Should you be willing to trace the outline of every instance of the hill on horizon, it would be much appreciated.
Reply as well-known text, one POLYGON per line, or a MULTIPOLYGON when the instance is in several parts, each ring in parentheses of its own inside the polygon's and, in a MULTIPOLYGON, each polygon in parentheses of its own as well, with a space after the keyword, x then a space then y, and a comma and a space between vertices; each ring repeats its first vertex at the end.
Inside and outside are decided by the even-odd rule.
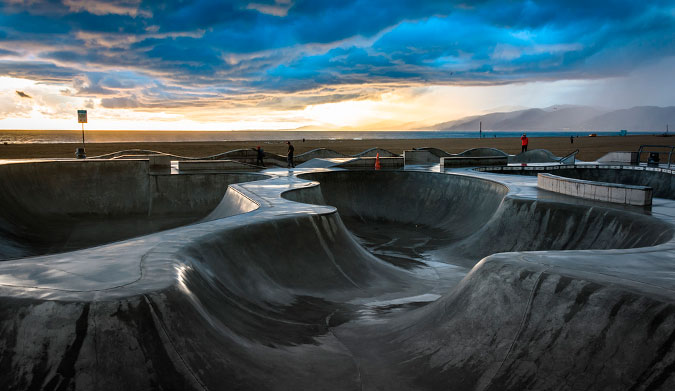
POLYGON ((479 123, 482 122, 482 129, 487 131, 491 130, 508 131, 594 131, 618 131, 624 129, 631 131, 665 131, 667 124, 675 124, 675 106, 664 107, 648 106, 639 106, 628 109, 610 110, 586 106, 578 106, 560 105, 543 109, 537 108, 505 112, 492 113, 484 115, 467 117, 457 120, 445 122, 424 128, 424 130, 442 130, 473 131, 479 129, 479 123))

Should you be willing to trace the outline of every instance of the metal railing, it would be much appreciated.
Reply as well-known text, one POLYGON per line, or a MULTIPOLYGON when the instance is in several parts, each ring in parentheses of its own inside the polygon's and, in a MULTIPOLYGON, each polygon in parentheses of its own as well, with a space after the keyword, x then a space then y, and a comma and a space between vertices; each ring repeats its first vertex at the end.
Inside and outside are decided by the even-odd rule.
POLYGON ((579 152, 579 149, 576 149, 576 150, 558 160, 562 164, 575 164, 576 156, 579 152))
POLYGON ((640 164, 640 158, 642 153, 645 152, 650 154, 654 153, 659 154, 663 154, 668 153, 668 157, 667 168, 671 168, 671 158, 675 149, 675 146, 661 145, 641 145, 637 152, 637 164, 640 164), (669 149, 669 151, 663 151, 643 150, 646 148, 656 148, 669 149))

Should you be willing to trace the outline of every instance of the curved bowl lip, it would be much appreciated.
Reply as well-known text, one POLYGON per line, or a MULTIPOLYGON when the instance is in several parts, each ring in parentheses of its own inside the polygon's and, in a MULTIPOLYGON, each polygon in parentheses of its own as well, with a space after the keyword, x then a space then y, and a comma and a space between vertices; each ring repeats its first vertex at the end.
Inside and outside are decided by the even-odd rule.
MULTIPOLYGON (((447 172, 434 172, 423 170, 382 170, 360 169, 344 169, 332 170, 323 168, 296 175, 298 178, 315 182, 314 186, 320 185, 320 178, 314 178, 318 175, 326 175, 351 173, 358 174, 367 173, 373 175, 421 175, 454 176, 474 180, 482 181, 501 186, 505 191, 502 198, 502 203, 505 199, 510 198, 533 202, 544 203, 554 206, 557 204, 569 204, 582 207, 608 210, 616 213, 643 218, 654 219, 659 222, 673 228, 673 237, 653 246, 641 247, 636 247, 625 249, 607 249, 606 251, 614 250, 619 250, 648 249, 664 245, 671 243, 675 244, 675 218, 670 221, 666 221, 650 214, 645 215, 631 210, 619 209, 610 203, 600 203, 605 205, 580 205, 574 201, 574 197, 570 197, 569 203, 562 200, 542 200, 538 198, 535 192, 533 197, 527 194, 524 195, 519 192, 521 185, 505 181, 497 176, 490 175, 487 173, 474 171, 476 168, 467 168, 447 172)), ((548 252, 563 251, 605 251, 603 250, 579 249, 581 250, 539 250, 548 252)), ((281 195, 291 192, 303 190, 301 189, 294 189, 283 193, 281 195)), ((527 176, 525 178, 534 178, 534 187, 536 188, 536 177, 531 177, 527 176)), ((508 176, 513 176, 510 172, 508 176)))

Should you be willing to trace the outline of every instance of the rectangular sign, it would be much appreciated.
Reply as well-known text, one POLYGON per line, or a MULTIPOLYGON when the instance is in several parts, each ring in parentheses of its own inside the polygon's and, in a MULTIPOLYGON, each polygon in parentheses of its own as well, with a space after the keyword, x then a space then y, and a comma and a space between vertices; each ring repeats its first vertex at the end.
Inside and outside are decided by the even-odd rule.
POLYGON ((78 123, 87 123, 87 111, 85 110, 79 110, 77 111, 78 117, 78 123))

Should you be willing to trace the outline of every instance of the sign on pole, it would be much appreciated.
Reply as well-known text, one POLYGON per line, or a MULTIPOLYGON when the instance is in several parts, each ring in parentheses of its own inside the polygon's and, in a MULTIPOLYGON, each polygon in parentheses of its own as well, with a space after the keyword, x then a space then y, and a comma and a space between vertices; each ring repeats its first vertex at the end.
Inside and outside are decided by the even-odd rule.
MULTIPOLYGON (((82 127, 82 157, 86 156, 84 153, 85 146, 84 125, 87 121, 87 111, 85 110, 77 110, 78 118, 78 123, 80 123, 82 127)), ((78 158, 80 158, 79 155, 78 158)))
POLYGON ((87 123, 87 111, 85 110, 79 110, 77 111, 78 117, 78 123, 87 123))

